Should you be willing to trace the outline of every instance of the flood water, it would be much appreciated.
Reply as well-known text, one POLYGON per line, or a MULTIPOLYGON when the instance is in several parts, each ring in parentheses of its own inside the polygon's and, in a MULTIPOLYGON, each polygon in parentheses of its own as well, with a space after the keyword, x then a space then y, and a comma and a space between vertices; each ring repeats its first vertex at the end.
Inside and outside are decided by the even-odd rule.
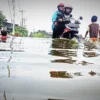
POLYGON ((0 43, 0 100, 100 100, 100 51, 99 44, 97 48, 96 46, 92 44, 87 42, 88 43, 83 44, 83 43, 78 44, 72 41, 62 39, 58 39, 52 40, 50 37, 49 39, 45 38, 25 38, 17 37, 13 39, 11 38, 7 39, 7 43, 0 43))

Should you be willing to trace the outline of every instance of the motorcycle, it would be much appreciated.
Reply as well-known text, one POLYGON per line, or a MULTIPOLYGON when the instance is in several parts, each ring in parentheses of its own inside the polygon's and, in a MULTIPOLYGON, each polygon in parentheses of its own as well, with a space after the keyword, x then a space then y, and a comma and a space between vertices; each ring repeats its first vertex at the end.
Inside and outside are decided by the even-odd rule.
POLYGON ((7 36, 8 38, 7 34, 8 32, 6 30, 2 30, 1 32, 0 41, 2 42, 6 42, 7 40, 7 36))
POLYGON ((7 36, 1 36, 1 40, 2 42, 6 42, 7 38, 7 36))
POLYGON ((79 32, 78 28, 79 29, 80 28, 79 25, 81 24, 79 20, 80 20, 84 19, 81 17, 80 16, 78 20, 76 20, 73 18, 71 19, 75 21, 72 23, 72 22, 68 24, 65 24, 64 32, 62 33, 60 37, 63 38, 71 39, 75 37, 76 39, 77 37, 78 41, 80 41, 79 38, 80 38, 78 34, 79 32))

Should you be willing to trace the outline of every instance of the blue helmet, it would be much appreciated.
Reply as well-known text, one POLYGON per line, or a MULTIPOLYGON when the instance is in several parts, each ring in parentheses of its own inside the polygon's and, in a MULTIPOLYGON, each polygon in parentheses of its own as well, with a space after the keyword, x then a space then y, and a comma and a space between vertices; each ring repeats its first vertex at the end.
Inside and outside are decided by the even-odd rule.
POLYGON ((92 22, 96 22, 98 18, 97 16, 92 16, 91 21, 92 22))

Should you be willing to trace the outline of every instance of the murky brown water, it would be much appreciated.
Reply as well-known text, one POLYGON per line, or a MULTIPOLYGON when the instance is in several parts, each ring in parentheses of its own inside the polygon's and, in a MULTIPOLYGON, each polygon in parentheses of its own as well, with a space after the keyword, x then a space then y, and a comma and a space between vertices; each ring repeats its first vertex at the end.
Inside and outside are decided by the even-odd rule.
POLYGON ((12 38, 8 39, 7 43, 0 43, 0 100, 100 100, 100 53, 99 42, 96 46, 93 44, 88 42, 77 44, 74 40, 72 41, 61 39, 57 39, 53 40, 51 39, 27 38, 23 38, 17 37, 12 40, 12 38))

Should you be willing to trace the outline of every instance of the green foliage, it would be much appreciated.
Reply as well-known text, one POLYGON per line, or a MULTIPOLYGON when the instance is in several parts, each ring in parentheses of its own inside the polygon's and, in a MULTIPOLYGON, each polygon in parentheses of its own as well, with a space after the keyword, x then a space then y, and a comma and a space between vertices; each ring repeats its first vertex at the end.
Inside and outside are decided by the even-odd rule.
POLYGON ((33 32, 32 37, 43 38, 48 38, 50 37, 42 33, 39 32, 34 34, 33 32))
POLYGON ((39 32, 43 34, 47 34, 48 33, 44 30, 39 30, 35 33, 39 33, 39 32))
POLYGON ((3 27, 6 22, 7 22, 6 18, 2 13, 1 11, 0 13, 0 27, 3 27))
POLYGON ((28 30, 25 28, 21 26, 17 26, 16 28, 15 26, 15 36, 17 33, 18 36, 27 37, 28 35, 28 30))
POLYGON ((31 37, 44 38, 50 38, 52 36, 48 35, 48 33, 44 30, 38 30, 38 31, 34 33, 35 32, 31 33, 31 37))

